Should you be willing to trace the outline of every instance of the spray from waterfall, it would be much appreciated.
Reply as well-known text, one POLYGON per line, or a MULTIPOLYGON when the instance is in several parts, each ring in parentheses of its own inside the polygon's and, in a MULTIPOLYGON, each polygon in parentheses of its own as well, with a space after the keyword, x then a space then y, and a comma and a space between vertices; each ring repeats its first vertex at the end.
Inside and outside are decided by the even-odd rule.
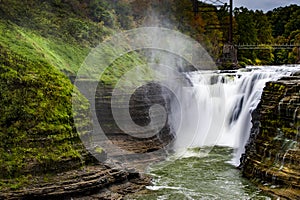
MULTIPOLYGON (((222 132, 218 133, 213 131, 209 133, 217 136, 213 138, 218 138, 217 145, 231 147, 235 149, 235 154, 232 163, 237 166, 241 155, 245 150, 244 148, 249 138, 251 126, 251 114, 257 106, 260 100, 266 82, 271 81, 275 81, 284 76, 288 76, 300 70, 300 66, 269 66, 267 67, 250 67, 236 71, 232 71, 228 72, 224 71, 211 71, 206 73, 206 79, 210 78, 211 82, 203 81, 203 72, 197 72, 189 73, 188 76, 190 80, 193 84, 195 89, 195 93, 198 93, 204 89, 201 88, 213 85, 218 88, 225 93, 216 93, 213 97, 219 100, 214 100, 213 104, 208 104, 212 100, 212 96, 205 96, 202 92, 201 100, 199 100, 199 105, 204 105, 211 106, 219 109, 209 109, 212 111, 218 113, 215 115, 221 115, 224 111, 224 119, 217 118, 213 118, 213 128, 219 127, 222 132)), ((207 115, 201 115, 201 120, 207 121, 207 115)), ((193 113, 193 107, 189 110, 193 113)), ((198 143, 199 147, 204 144, 198 143)), ((208 142, 207 144, 204 145, 210 145, 208 142)))
MULTIPOLYGON (((147 62, 155 72, 156 82, 164 86, 172 91, 175 98, 169 102, 170 110, 168 110, 168 123, 170 126, 170 130, 174 135, 175 139, 172 144, 168 146, 169 150, 178 152, 180 151, 184 152, 187 148, 194 147, 198 147, 199 145, 214 146, 217 139, 214 134, 210 133, 211 131, 220 132, 212 124, 212 119, 219 117, 222 121, 222 116, 212 110, 223 108, 217 108, 213 106, 214 102, 220 100, 212 96, 219 88, 214 85, 206 84, 199 85, 196 89, 188 77, 187 72, 198 70, 217 70, 214 62, 210 56, 206 51, 199 43, 186 36, 180 34, 168 35, 166 36, 162 30, 153 33, 151 40, 153 46, 159 46, 167 47, 168 51, 161 49, 144 49, 142 53, 147 62), (179 54, 175 52, 184 52, 179 54), (210 101, 205 100, 210 99, 210 101)), ((149 13, 143 26, 150 27, 159 27, 174 28, 174 26, 165 18, 153 9, 147 12, 149 13)), ((168 102, 168 94, 162 90, 162 94, 168 102)), ((210 81, 203 78, 204 82, 210 81)))

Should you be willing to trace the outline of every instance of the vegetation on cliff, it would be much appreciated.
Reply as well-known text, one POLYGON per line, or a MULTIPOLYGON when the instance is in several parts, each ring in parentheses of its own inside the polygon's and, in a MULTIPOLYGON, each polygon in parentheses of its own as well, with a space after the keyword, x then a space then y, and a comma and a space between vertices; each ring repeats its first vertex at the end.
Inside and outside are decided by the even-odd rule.
MULTIPOLYGON (((76 98, 84 114, 89 107, 88 101, 77 91, 73 92, 73 86, 69 78, 74 76, 91 49, 115 32, 125 28, 133 27, 133 20, 125 15, 126 11, 120 16, 113 10, 121 7, 122 3, 112 4, 108 1, 89 0, 83 1, 71 0, 23 1, 11 0, 0 3, 0 61, 0 110, 1 114, 0 121, 0 191, 19 190, 25 187, 31 186, 40 181, 41 176, 44 176, 43 182, 57 181, 53 176, 72 170, 79 170, 86 166, 96 162, 87 151, 79 139, 73 118, 75 114, 72 109, 72 98, 76 98)), ((131 53, 117 60, 107 69, 102 78, 103 84, 115 84, 117 79, 131 67, 137 64, 142 65, 143 61, 136 53, 131 53)), ((81 126, 86 127, 81 130, 89 130, 90 123, 88 116, 82 116, 81 126)), ((102 187, 96 180, 95 184, 102 187)), ((0 192, 0 199, 4 198, 0 192)), ((71 177, 65 177, 66 181, 71 177)))
MULTIPOLYGON (((22 176, 32 176, 48 173, 55 173, 73 168, 77 168, 82 166, 86 160, 87 152, 84 153, 84 148, 81 144, 73 124, 72 103, 71 105, 73 87, 69 80, 55 68, 42 60, 38 59, 34 60, 22 55, 17 54, 1 46, 1 65, 0 72, 1 100, 0 109, 1 113, 0 124, 0 154, 1 170, 0 179, 5 180, 0 182, 0 187, 10 186, 14 188, 20 186, 15 184, 11 179, 18 179, 22 176)), ((88 109, 88 102, 77 92, 78 99, 82 104, 82 109, 88 109)), ((89 122, 83 118, 83 126, 89 122)))
MULTIPOLYGON (((72 107, 72 95, 77 98, 83 110, 87 110, 89 105, 86 99, 78 92, 73 93, 73 86, 67 76, 74 75, 87 55, 89 50, 120 27, 117 17, 107 3, 103 1, 23 1, 11 0, 7 2, 0 1, 0 86, 1 90, 0 97, 0 110, 1 114, 0 121, 0 191, 22 188, 26 185, 31 185, 39 176, 47 174, 55 174, 73 169, 78 169, 94 161, 82 144, 74 125, 72 107)), ((89 126, 88 116, 82 116, 82 126, 89 126)), ((106 81, 111 81, 109 76, 106 81)))

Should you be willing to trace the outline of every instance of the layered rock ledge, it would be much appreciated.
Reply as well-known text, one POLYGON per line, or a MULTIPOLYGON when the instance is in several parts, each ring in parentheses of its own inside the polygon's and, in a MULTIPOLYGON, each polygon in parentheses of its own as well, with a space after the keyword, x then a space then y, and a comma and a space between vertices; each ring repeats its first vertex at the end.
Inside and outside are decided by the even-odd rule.
POLYGON ((37 177, 32 183, 32 185, 16 190, 1 191, 0 195, 0 199, 121 199, 124 195, 136 192, 145 189, 145 185, 148 185, 150 181, 149 177, 141 177, 139 173, 133 173, 111 168, 102 164, 92 166, 86 166, 81 169, 68 171, 47 177, 43 176, 37 177))
POLYGON ((266 190, 286 199, 300 199, 300 76, 294 76, 292 77, 287 77, 275 82, 271 82, 267 83, 260 102, 257 108, 252 114, 252 120, 253 126, 251 130, 251 134, 244 154, 241 159, 241 164, 242 172, 244 176, 258 182, 262 189, 266 190))

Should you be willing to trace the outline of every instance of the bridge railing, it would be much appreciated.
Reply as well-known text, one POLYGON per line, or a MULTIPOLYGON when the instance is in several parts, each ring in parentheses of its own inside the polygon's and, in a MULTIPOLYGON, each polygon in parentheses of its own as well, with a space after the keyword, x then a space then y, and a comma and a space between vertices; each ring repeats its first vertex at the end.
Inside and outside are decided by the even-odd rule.
POLYGON ((234 45, 235 47, 236 48, 240 50, 247 49, 271 49, 269 48, 276 49, 293 49, 294 47, 298 47, 299 49, 300 45, 300 44, 237 44, 239 45, 234 45))

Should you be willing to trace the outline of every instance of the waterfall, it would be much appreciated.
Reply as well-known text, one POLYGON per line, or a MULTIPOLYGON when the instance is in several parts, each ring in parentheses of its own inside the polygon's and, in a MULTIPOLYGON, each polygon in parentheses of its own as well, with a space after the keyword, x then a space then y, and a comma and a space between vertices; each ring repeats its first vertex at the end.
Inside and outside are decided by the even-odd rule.
POLYGON ((251 123, 251 114, 258 104, 260 100, 266 82, 275 81, 284 76, 290 76, 295 72, 300 71, 300 66, 266 66, 262 67, 248 67, 244 69, 229 71, 200 71, 187 73, 186 76, 193 85, 189 90, 188 95, 186 92, 183 101, 187 102, 183 109, 187 115, 182 118, 189 124, 178 129, 177 146, 182 147, 188 142, 188 147, 211 146, 215 145, 231 147, 235 149, 235 154, 231 164, 239 165, 239 160, 242 153, 244 153, 244 148, 250 135, 251 123), (196 133, 190 133, 189 129, 191 123, 195 123, 198 127, 196 133), (195 109, 195 105, 189 103, 192 97, 198 102, 198 109, 195 109), (200 113, 195 113, 195 111, 200 111, 200 113))

